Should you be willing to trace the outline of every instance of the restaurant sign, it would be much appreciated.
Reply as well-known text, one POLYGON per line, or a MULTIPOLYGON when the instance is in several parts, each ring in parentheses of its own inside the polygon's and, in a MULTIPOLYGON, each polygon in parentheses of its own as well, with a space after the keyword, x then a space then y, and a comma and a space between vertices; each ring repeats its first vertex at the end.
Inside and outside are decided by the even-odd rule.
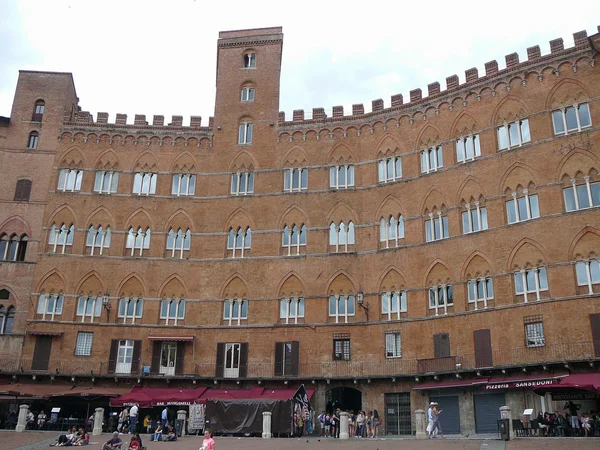
POLYGON ((558 384, 559 380, 555 379, 542 379, 538 380, 533 380, 513 382, 488 382, 483 389, 488 390, 497 390, 501 389, 522 388, 535 388, 543 386, 553 385, 558 384))
POLYGON ((589 392, 590 393, 552 393, 552 400, 555 401, 582 400, 597 400, 600 396, 597 394, 589 392))

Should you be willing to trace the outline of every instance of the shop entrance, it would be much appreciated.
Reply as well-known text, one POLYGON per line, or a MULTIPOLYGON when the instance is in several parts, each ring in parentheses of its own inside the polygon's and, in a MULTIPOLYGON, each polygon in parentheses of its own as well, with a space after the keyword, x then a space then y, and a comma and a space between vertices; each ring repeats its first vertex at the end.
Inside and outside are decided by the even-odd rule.
POLYGON ((332 412, 339 408, 345 411, 352 411, 356 412, 362 409, 362 393, 357 389, 346 387, 337 387, 339 388, 334 388, 326 392, 325 400, 326 402, 326 408, 327 412, 332 412))
POLYGON ((440 417, 440 424, 444 435, 445 434, 461 434, 460 425, 460 420, 459 399, 457 395, 452 395, 448 396, 430 396, 430 402, 438 402, 438 410, 443 410, 443 413, 440 417))
POLYGON ((478 394, 474 395, 476 433, 497 433, 497 422, 500 418, 500 407, 506 405, 505 397, 505 393, 496 393, 492 394, 478 394))
POLYGON ((392 435, 411 435, 412 433, 410 397, 410 393, 391 393, 389 394, 385 394, 385 409, 384 413, 385 427, 385 434, 392 435))

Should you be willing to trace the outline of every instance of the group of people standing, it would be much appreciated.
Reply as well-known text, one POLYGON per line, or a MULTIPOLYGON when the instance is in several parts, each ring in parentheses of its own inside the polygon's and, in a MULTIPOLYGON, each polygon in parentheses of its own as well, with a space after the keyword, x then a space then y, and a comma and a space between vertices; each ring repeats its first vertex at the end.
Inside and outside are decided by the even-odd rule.
MULTIPOLYGON (((348 428, 349 436, 361 438, 376 438, 378 434, 378 427, 382 424, 377 410, 370 411, 366 413, 362 411, 355 412, 352 410, 348 412, 348 428)), ((328 437, 339 438, 340 428, 340 417, 341 409, 337 408, 332 414, 324 411, 318 416, 320 427, 319 436, 324 437, 328 437)))
POLYGON ((428 409, 428 424, 426 429, 428 438, 437 438, 438 434, 443 440, 443 434, 439 420, 439 417, 442 411, 439 407, 438 402, 431 402, 428 409))

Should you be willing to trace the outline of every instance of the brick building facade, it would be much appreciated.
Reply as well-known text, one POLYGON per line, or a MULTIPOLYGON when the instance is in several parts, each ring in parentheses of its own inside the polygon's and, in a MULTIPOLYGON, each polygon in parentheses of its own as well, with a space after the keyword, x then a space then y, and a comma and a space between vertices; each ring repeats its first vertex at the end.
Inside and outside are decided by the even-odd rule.
POLYGON ((47 383, 73 380, 81 385, 93 383, 188 387, 196 383, 235 387, 311 384, 316 390, 313 402, 319 410, 336 404, 349 409, 379 410, 388 434, 411 433, 413 412, 435 398, 456 409, 457 432, 486 432, 485 404, 551 409, 550 398, 533 396, 532 383, 555 383, 564 373, 595 371, 600 354, 600 224, 599 83, 597 42, 584 32, 574 34, 575 47, 565 49, 561 39, 551 42, 551 53, 542 57, 538 46, 527 49, 528 61, 520 62, 517 54, 507 55, 505 70, 492 60, 483 76, 470 68, 462 85, 454 74, 443 91, 438 83, 429 84, 426 98, 419 89, 410 92, 410 102, 395 94, 389 107, 374 99, 370 114, 356 104, 349 116, 337 105, 329 118, 323 108, 314 108, 310 118, 297 109, 289 121, 279 110, 279 85, 283 36, 281 27, 219 33, 215 114, 204 127, 200 117, 192 117, 187 127, 179 115, 166 124, 163 116, 136 115, 133 123, 120 113, 112 123, 105 112, 94 118, 79 107, 71 75, 21 71, 11 116, 0 123, 2 254, 0 285, 4 310, 13 306, 14 324, 0 339, 4 381, 47 383), (20 198, 14 190, 21 179, 29 181, 30 196, 20 198))

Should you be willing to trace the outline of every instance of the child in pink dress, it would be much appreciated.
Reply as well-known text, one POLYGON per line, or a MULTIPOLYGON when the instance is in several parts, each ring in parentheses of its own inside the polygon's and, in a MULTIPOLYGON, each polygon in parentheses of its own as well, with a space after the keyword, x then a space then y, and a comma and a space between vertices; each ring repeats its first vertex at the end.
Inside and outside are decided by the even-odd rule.
POLYGON ((202 446, 199 450, 214 450, 215 441, 214 441, 212 433, 208 430, 206 430, 205 433, 205 438, 203 441, 202 446))

